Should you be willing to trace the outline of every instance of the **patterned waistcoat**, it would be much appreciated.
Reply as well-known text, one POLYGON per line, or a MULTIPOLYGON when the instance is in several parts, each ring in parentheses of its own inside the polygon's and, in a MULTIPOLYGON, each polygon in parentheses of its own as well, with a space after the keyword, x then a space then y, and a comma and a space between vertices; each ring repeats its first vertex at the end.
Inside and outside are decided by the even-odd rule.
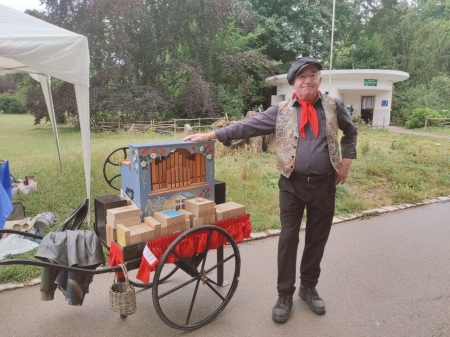
MULTIPOLYGON (((299 136, 299 126, 297 110, 294 106, 295 98, 288 101, 280 102, 278 112, 275 130, 277 149, 277 168, 281 174, 288 178, 294 170, 295 159, 299 136)), ((339 172, 340 157, 338 139, 338 127, 336 111, 336 104, 334 98, 323 94, 319 94, 326 117, 326 133, 330 160, 335 170, 339 172)))

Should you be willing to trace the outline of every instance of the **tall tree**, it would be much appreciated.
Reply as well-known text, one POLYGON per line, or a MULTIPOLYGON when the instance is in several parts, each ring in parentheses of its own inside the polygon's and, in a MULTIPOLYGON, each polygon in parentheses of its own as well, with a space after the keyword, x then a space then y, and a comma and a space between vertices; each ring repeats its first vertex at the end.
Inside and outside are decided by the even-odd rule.
MULTIPOLYGON (((282 62, 284 71, 296 56, 303 55, 312 55, 327 63, 330 57, 330 51, 332 19, 333 0, 322 1, 314 0, 291 0, 287 1, 269 0, 250 0, 259 16, 259 21, 263 28, 264 33, 261 37, 261 45, 265 46, 264 53, 273 59, 282 62)), ((362 26, 361 16, 359 8, 360 1, 340 1, 336 3, 335 24, 335 43, 338 47, 346 41, 355 41, 362 26)))
MULTIPOLYGON (((153 113, 166 113, 168 109, 179 116, 213 116, 224 110, 218 88, 224 78, 221 74, 227 64, 221 60, 229 56, 248 53, 252 51, 250 44, 245 42, 237 49, 226 51, 217 47, 219 41, 227 40, 231 28, 241 25, 235 20, 245 17, 244 7, 235 5, 235 0, 130 0, 125 2, 117 0, 41 0, 46 6, 45 15, 50 22, 87 36, 89 42, 91 57, 91 98, 93 111, 115 107, 130 113, 136 108, 133 100, 141 93, 148 92, 147 97, 153 97, 156 104, 152 105, 153 113), (129 99, 128 104, 123 104, 125 99, 129 99)), ((256 65, 241 67, 246 73, 225 87, 232 92, 239 88, 245 88, 249 78, 256 78, 259 82, 271 74, 272 64, 257 49, 251 53, 256 65), (266 67, 260 71, 256 70, 262 66, 266 67)), ((257 26, 248 25, 239 32, 243 34, 251 34, 251 30, 257 26)), ((235 60, 243 60, 240 64, 244 63, 245 57, 236 55, 235 60)))

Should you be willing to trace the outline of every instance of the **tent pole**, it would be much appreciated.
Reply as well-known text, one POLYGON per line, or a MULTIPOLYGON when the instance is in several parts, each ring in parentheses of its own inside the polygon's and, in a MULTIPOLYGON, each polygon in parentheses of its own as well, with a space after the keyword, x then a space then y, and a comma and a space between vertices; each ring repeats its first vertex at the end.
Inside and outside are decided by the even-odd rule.
POLYGON ((60 149, 59 138, 57 128, 54 107, 51 92, 51 77, 46 75, 39 74, 39 78, 44 95, 47 107, 48 112, 52 126, 53 131, 56 143, 60 167, 61 172, 62 170, 62 162, 61 158, 60 149))

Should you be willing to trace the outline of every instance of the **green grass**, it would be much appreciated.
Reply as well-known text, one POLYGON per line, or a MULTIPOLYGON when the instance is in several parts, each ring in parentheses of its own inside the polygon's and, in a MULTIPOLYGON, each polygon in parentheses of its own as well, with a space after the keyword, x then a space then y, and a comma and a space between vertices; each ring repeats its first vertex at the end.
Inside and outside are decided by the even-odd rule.
MULTIPOLYGON (((358 159, 354 160, 347 184, 337 187, 337 197, 336 214, 343 216, 369 209, 395 204, 410 203, 450 194, 450 140, 430 137, 391 133, 384 129, 359 128, 358 159)), ((70 125, 58 126, 63 169, 60 170, 53 133, 50 124, 33 125, 33 117, 29 115, 0 115, 0 159, 8 159, 13 177, 22 179, 27 175, 34 175, 38 183, 38 191, 28 195, 18 194, 14 200, 23 202, 28 216, 34 216, 44 211, 52 211, 61 223, 85 197, 85 189, 80 130, 70 125)), ((224 154, 222 144, 216 143, 215 178, 226 182, 227 200, 244 204, 250 214, 254 231, 279 227, 278 191, 277 185, 279 174, 276 170, 276 155, 266 153, 255 154, 249 148, 224 154)), ((132 143, 177 140, 181 139, 184 135, 164 136, 150 132, 146 133, 103 133, 91 132, 91 197, 118 193, 108 186, 103 177, 103 165, 107 156, 115 149, 132 143)), ((2 266, 0 270, 0 283, 28 279, 39 276, 39 268, 18 266, 2 266)), ((91 206, 90 223, 94 223, 94 212, 91 206)), ((120 173, 113 170, 107 173, 120 173)))
POLYGON ((436 134, 449 135, 450 137, 450 125, 446 125, 448 126, 440 127, 430 127, 418 129, 417 130, 423 131, 436 134))

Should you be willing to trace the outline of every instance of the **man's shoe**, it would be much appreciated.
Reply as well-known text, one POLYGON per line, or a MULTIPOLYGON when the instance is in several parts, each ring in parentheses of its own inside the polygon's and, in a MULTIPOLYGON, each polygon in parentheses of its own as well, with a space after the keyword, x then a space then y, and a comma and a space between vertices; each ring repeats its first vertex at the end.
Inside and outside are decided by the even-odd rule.
POLYGON ((316 289, 314 288, 310 288, 302 286, 300 286, 299 295, 303 300, 305 300, 309 307, 311 311, 312 311, 317 314, 322 315, 326 313, 324 301, 320 298, 316 289))
POLYGON ((278 300, 272 310, 272 318, 275 322, 282 323, 286 322, 288 320, 291 308, 293 303, 291 295, 283 294, 279 294, 278 300))

